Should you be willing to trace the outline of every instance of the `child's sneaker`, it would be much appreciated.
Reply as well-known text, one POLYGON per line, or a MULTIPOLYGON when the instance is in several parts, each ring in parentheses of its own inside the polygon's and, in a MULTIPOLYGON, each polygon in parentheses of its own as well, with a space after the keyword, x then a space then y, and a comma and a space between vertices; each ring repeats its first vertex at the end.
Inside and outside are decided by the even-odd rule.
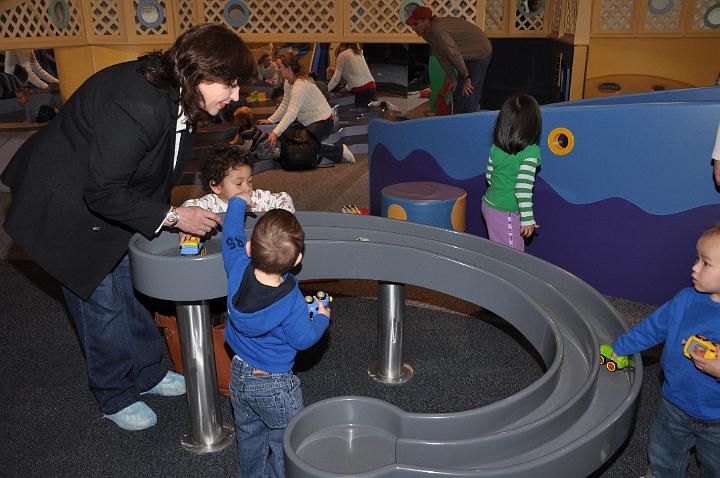
POLYGON ((157 417, 154 411, 142 401, 137 401, 117 413, 109 415, 104 415, 104 417, 112 421, 125 430, 136 431, 143 430, 153 426, 157 423, 157 417))
POLYGON ((347 145, 343 144, 342 146, 343 150, 342 155, 343 162, 351 163, 355 163, 356 162, 355 158, 353 154, 347 146, 347 145))

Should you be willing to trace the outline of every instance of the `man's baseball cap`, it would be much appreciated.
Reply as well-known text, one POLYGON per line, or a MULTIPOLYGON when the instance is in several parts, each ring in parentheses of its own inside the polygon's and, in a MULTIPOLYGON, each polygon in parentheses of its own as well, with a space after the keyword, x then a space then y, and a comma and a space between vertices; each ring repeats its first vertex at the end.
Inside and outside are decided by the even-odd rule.
POLYGON ((411 15, 406 19, 405 23, 410 26, 414 26, 417 21, 425 19, 431 19, 433 15, 432 10, 427 7, 423 6, 417 6, 413 11, 411 15))

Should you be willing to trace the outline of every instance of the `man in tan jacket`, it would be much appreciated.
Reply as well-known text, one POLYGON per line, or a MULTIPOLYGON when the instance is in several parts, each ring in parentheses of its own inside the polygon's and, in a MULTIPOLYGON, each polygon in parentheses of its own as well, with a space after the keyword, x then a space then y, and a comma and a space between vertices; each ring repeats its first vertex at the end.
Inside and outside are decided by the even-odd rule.
POLYGON ((428 7, 418 6, 406 20, 407 24, 430 45, 432 51, 446 74, 446 84, 453 93, 453 114, 473 112, 478 110, 486 73, 492 57, 492 46, 488 38, 480 28, 464 19, 452 17, 436 17, 428 7))

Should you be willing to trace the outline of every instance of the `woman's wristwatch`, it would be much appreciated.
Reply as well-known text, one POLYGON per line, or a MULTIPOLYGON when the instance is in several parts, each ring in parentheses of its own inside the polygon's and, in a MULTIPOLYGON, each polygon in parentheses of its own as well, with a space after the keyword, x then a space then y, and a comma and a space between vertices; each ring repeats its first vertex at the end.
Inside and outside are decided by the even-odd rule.
POLYGON ((167 227, 172 227, 176 225, 179 221, 180 219, 179 213, 177 211, 176 207, 171 207, 167 214, 166 213, 165 222, 167 227))

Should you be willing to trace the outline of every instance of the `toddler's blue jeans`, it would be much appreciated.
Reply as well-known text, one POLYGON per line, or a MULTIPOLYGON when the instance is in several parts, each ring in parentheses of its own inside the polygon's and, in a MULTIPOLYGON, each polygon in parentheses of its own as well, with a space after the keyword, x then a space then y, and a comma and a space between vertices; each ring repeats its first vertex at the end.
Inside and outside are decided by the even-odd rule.
POLYGON ((283 447, 283 435, 286 427, 294 415, 303 409, 303 401, 299 378, 290 373, 278 374, 265 372, 255 369, 236 355, 232 362, 230 386, 240 464, 239 478, 260 478, 265 477, 284 478, 285 474, 283 447))
POLYGON ((697 459, 701 467, 703 478, 720 478, 720 420, 700 420, 692 417, 663 398, 660 399, 651 426, 650 434, 649 457, 651 475, 655 478, 684 478, 689 462, 691 449, 695 446, 697 459))

